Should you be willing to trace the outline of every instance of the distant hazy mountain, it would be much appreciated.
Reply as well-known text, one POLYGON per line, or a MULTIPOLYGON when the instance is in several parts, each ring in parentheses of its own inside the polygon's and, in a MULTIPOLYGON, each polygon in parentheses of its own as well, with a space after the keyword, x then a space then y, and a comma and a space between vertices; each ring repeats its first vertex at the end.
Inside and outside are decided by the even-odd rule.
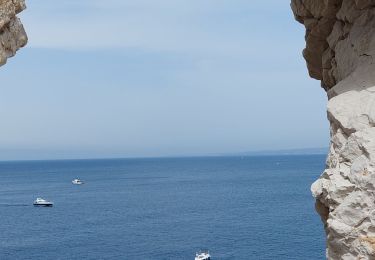
POLYGON ((242 156, 259 155, 304 155, 323 154, 327 154, 328 150, 328 147, 324 148, 313 148, 293 149, 273 150, 254 151, 250 151, 239 153, 233 154, 236 155, 242 156))

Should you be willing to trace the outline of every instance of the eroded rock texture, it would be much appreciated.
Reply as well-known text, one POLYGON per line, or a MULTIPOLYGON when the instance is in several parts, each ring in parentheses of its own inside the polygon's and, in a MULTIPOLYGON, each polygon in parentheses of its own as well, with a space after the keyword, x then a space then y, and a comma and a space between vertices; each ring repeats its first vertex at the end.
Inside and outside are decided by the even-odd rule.
POLYGON ((303 53, 306 60, 310 76, 321 81, 324 88, 328 94, 328 116, 331 126, 331 139, 330 150, 327 160, 326 170, 312 186, 313 195, 317 200, 316 207, 321 216, 324 223, 327 237, 327 259, 375 259, 375 59, 375 0, 292 0, 291 6, 297 20, 306 26, 306 48, 303 53))
POLYGON ((5 64, 8 58, 14 55, 18 49, 26 45, 27 41, 27 36, 24 29, 22 24, 16 16, 16 14, 20 12, 26 8, 24 0, 0 0, 0 66, 5 64))

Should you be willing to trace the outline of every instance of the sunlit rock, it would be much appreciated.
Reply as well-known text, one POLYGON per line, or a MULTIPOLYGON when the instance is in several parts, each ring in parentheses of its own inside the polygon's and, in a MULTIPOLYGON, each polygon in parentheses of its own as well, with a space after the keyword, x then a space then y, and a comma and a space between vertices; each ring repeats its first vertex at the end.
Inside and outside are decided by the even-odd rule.
POLYGON ((313 195, 317 200, 317 210, 321 216, 326 230, 327 242, 327 249, 326 254, 328 259, 375 259, 375 60, 375 1, 367 0, 292 0, 291 6, 296 19, 306 27, 306 46, 303 55, 306 60, 310 76, 321 81, 323 87, 326 91, 329 99, 327 112, 331 127, 331 141, 330 150, 327 160, 327 168, 321 176, 311 187, 313 195))

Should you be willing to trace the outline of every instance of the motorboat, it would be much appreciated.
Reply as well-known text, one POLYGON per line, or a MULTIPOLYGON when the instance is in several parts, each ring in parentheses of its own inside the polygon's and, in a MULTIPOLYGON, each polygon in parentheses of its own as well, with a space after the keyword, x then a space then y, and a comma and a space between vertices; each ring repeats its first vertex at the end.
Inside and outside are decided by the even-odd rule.
POLYGON ((38 198, 34 201, 33 205, 36 206, 52 207, 53 206, 53 202, 45 200, 46 199, 41 198, 38 198))
POLYGON ((195 260, 210 260, 211 258, 211 257, 208 251, 199 251, 201 252, 197 252, 195 258, 195 260))
POLYGON ((81 180, 77 178, 77 179, 72 180, 72 184, 77 185, 81 185, 85 183, 81 180))

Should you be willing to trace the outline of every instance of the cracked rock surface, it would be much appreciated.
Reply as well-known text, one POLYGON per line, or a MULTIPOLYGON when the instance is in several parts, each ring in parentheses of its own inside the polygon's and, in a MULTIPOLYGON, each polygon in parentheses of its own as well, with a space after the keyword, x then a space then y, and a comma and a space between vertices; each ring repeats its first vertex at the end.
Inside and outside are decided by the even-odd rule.
POLYGON ((306 27, 306 47, 302 54, 306 60, 310 76, 321 81, 322 86, 327 92, 329 98, 327 115, 330 122, 331 138, 330 148, 326 164, 326 169, 320 177, 311 187, 313 195, 316 199, 316 209, 320 214, 326 230, 327 246, 326 253, 327 259, 375 259, 375 59, 375 0, 292 0, 291 6, 296 19, 306 27))
POLYGON ((26 8, 24 0, 0 0, 0 66, 5 64, 8 58, 14 56, 17 50, 26 45, 27 41, 27 36, 22 24, 16 16, 17 14, 26 8))

